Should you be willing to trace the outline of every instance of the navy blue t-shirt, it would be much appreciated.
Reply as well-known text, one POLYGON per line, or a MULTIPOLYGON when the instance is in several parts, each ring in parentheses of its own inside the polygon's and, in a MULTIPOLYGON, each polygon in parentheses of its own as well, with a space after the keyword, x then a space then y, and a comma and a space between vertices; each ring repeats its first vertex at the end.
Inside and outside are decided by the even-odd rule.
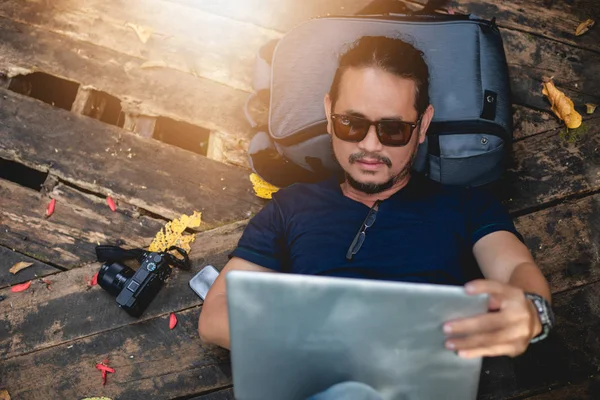
POLYGON ((497 200, 480 190, 444 186, 423 178, 412 177, 406 187, 380 203, 374 224, 367 229, 364 243, 352 260, 346 260, 347 251, 370 210, 367 206, 344 196, 337 180, 333 179, 314 184, 296 184, 275 193, 272 200, 255 216, 251 219, 231 257, 238 257, 266 268, 290 273, 447 284, 463 284, 469 280, 467 265, 473 262, 472 248, 477 241, 486 235, 501 230, 512 232, 522 240, 505 208, 497 200))

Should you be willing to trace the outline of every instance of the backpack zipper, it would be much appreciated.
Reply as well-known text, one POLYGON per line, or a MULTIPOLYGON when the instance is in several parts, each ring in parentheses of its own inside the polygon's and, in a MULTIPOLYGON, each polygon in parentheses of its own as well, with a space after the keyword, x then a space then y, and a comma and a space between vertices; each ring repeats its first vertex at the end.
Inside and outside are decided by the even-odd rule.
POLYGON ((491 21, 479 18, 471 18, 471 14, 456 14, 452 15, 440 14, 428 14, 424 15, 418 14, 406 14, 388 13, 386 14, 356 15, 344 15, 321 17, 313 18, 316 19, 364 19, 379 20, 396 21, 419 22, 447 22, 470 21, 487 26, 497 31, 498 29, 495 16, 491 21))

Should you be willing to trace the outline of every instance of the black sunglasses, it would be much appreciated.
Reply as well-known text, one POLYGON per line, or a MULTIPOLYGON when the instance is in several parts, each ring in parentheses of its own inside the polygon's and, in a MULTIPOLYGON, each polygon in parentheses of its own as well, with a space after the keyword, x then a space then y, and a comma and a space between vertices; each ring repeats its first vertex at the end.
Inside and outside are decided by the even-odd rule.
POLYGON ((375 125, 378 138, 383 145, 388 146, 400 147, 408 144, 412 136, 413 131, 417 127, 421 120, 422 116, 414 123, 407 122, 395 119, 383 119, 375 121, 360 117, 340 114, 331 114, 333 128, 333 132, 339 139, 349 142, 361 142, 366 136, 371 126, 375 125))
POLYGON ((376 219, 377 214, 379 205, 379 200, 376 200, 356 235, 346 254, 346 259, 350 261, 358 252, 362 246, 366 237, 366 230, 373 225, 376 219))

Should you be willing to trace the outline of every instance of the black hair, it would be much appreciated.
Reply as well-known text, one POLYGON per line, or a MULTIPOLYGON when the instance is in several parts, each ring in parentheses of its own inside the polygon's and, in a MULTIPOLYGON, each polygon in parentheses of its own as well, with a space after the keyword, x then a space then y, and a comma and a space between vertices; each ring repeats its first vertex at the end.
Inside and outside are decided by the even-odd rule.
POLYGON ((339 58, 339 63, 329 93, 333 107, 339 96, 339 88, 343 74, 348 68, 376 67, 400 77, 413 80, 416 86, 415 107, 419 115, 423 114, 429 104, 429 70, 424 58, 423 52, 417 49, 412 45, 400 39, 380 36, 364 36, 353 43, 348 50, 342 53, 339 58))

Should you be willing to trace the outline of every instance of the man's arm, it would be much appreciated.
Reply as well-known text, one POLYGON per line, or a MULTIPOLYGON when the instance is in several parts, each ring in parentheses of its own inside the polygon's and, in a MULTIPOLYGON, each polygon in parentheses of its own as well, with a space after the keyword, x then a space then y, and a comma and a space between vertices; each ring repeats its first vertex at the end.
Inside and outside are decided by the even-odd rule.
POLYGON ((542 329, 537 312, 533 304, 525 297, 524 292, 534 293, 542 296, 550 302, 551 295, 547 281, 535 263, 531 254, 527 248, 513 233, 506 231, 498 231, 487 235, 476 242, 473 251, 485 279, 471 282, 466 285, 467 292, 473 294, 487 293, 490 297, 489 309, 490 313, 477 317, 454 321, 445 324, 444 329, 451 336, 466 336, 462 338, 452 338, 446 342, 447 347, 457 351, 463 357, 498 356, 502 355, 515 356, 525 352, 531 339, 539 334, 542 329))
POLYGON ((207 295, 203 305, 199 320, 199 332, 201 339, 205 342, 214 344, 229 349, 230 343, 225 276, 228 272, 234 270, 239 270, 263 272, 276 272, 272 270, 247 261, 241 258, 233 257, 225 266, 211 287, 207 295))
POLYGON ((551 297, 549 286, 545 278, 535 263, 529 249, 513 234, 506 231, 498 231, 484 237, 475 244, 473 251, 478 264, 485 278, 507 284, 521 289, 525 292, 535 293, 543 297, 550 303, 551 297))

